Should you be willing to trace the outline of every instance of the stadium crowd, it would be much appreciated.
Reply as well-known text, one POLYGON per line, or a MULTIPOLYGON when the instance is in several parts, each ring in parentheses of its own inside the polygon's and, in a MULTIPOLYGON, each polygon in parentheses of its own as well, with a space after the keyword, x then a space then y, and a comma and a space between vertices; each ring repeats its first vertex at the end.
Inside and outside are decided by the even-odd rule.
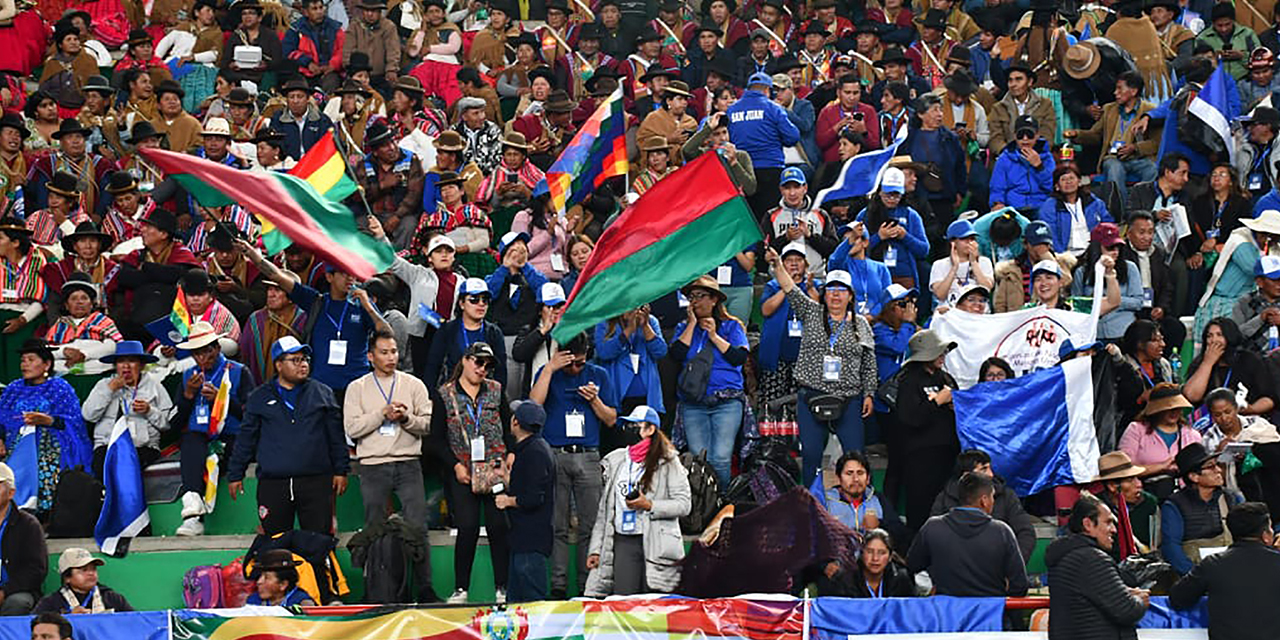
MULTIPOLYGON (((466 602, 483 521, 500 600, 671 591, 680 583, 681 518, 707 508, 707 490, 731 503, 764 465, 813 490, 862 545, 857 566, 823 558, 817 579, 825 592, 866 597, 920 594, 923 570, 935 594, 1022 595, 1038 517, 1059 518, 1065 534, 1046 553, 1055 619, 1087 629, 1132 626, 1146 608, 1146 591, 1120 581, 1114 562, 1155 552, 1180 575, 1175 602, 1223 589, 1222 581, 1274 562, 1270 521, 1280 510, 1280 284, 1279 5, 1265 0, 1104 0, 1097 4, 1035 0, 648 0, 300 0, 22 1, 0 4, 0 379, 0 457, 35 446, 32 501, 16 506, 14 470, 0 466, 0 612, 127 610, 125 597, 98 585, 93 555, 65 552, 58 566, 65 587, 43 598, 44 533, 74 501, 60 481, 77 468, 102 478, 113 434, 127 426, 143 468, 164 459, 180 461, 182 519, 177 536, 204 534, 207 456, 217 452, 232 496, 257 502, 262 533, 334 531, 334 500, 358 474, 367 528, 383 522, 394 505, 421 542, 431 519, 424 484, 444 486, 449 524, 457 530, 452 603, 466 602), (988 452, 960 449, 946 355, 957 346, 925 327, 942 313, 998 313, 1036 306, 1085 311, 1098 291, 1098 343, 1062 345, 1061 359, 1093 359, 1100 472, 1093 485, 1020 498, 992 470, 988 452), (749 202, 764 238, 690 284, 561 343, 551 336, 602 232, 636 199, 695 157, 715 152, 749 202), (139 152, 165 148, 248 172, 287 172, 330 135, 358 189, 344 201, 360 229, 398 252, 390 270, 362 282, 296 244, 269 255, 264 223, 245 205, 207 206, 139 152), (605 181, 561 217, 539 184, 581 127, 616 93, 625 107, 630 174, 605 181), (894 148, 870 193, 844 193, 846 159, 894 148), (191 319, 175 336, 155 328, 177 301, 191 319), (256 477, 256 496, 243 498, 246 477, 256 477), (823 458, 833 434, 843 455, 823 458)), ((322 599, 299 589, 296 568, 287 556, 254 569, 261 602, 298 604, 322 599)), ((996 357, 982 364, 980 385, 1026 374, 996 357)), ((1261 637, 1276 637, 1280 607, 1250 606, 1261 637)), ((429 560, 417 564, 418 600, 432 601, 429 560)), ((50 635, 60 620, 41 616, 32 625, 50 635)))

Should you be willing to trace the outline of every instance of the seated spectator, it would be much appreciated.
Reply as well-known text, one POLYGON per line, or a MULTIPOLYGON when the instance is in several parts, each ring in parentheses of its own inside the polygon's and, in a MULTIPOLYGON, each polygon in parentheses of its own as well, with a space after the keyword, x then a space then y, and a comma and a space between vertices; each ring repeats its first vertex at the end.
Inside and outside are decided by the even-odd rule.
POLYGON ((1208 595, 1209 633, 1213 638, 1238 638, 1244 640, 1263 640, 1280 635, 1280 603, 1276 597, 1280 590, 1280 556, 1274 549, 1276 536, 1265 506, 1258 503, 1244 503, 1233 508, 1227 516, 1226 524, 1233 541, 1228 549, 1207 559, 1174 585, 1169 596, 1169 605, 1176 609, 1185 610, 1199 605, 1203 596, 1208 595))
POLYGON ((939 310, 955 306, 959 300, 959 294, 967 288, 972 282, 982 286, 988 291, 993 287, 994 266, 989 258, 979 254, 978 234, 971 222, 962 219, 951 223, 947 230, 946 238, 950 244, 950 257, 940 259, 934 262, 931 268, 929 286, 937 301, 939 310))
POLYGON ((1245 338, 1247 347, 1260 353, 1266 353, 1275 348, 1280 347, 1280 337, 1278 333, 1280 325, 1280 258, 1269 256, 1260 257, 1254 268, 1254 281, 1257 289, 1245 293, 1234 305, 1231 316, 1245 338))
POLYGON ((1201 350, 1193 361, 1183 391, 1190 402, 1201 402, 1209 390, 1223 386, 1237 393, 1244 393, 1247 406, 1241 407, 1241 413, 1248 415, 1266 415, 1276 408, 1275 395, 1266 364, 1259 355, 1246 346, 1244 337, 1234 322, 1227 318, 1220 317, 1207 323, 1201 335, 1201 350))
POLYGON ((1201 434, 1190 426, 1184 416, 1183 409, 1193 408, 1176 385, 1169 383, 1159 383, 1150 391, 1146 405, 1124 431, 1118 443, 1118 448, 1127 454, 1133 463, 1145 467, 1144 479, 1150 490, 1163 500, 1172 492, 1172 474, 1177 472, 1176 457, 1182 450, 1193 444, 1199 444, 1202 440, 1201 434))
POLYGON ((299 586, 299 576, 292 553, 286 549, 271 549, 260 554, 249 577, 256 585, 256 591, 248 596, 245 605, 260 606, 316 606, 316 601, 312 596, 299 586))
MULTIPOLYGON (((265 289, 265 306, 254 311, 243 324, 239 344, 240 359, 246 367, 255 386, 267 381, 276 375, 274 363, 270 357, 270 347, 278 338, 288 335, 298 338, 304 334, 307 323, 307 314, 295 305, 277 281, 263 277, 261 281, 265 289)), ((280 276, 296 281, 298 277, 290 271, 282 270, 280 276)))
POLYGON ((84 272, 75 272, 65 281, 61 288, 63 314, 50 327, 44 336, 55 354, 55 372, 68 378, 74 388, 78 384, 85 386, 86 377, 90 384, 109 367, 96 361, 114 351, 116 346, 123 338, 114 321, 97 306, 99 289, 84 272))
POLYGON ((1074 164, 1067 163, 1053 171, 1053 191, 1050 198, 1042 199, 1039 209, 1039 219, 1048 225, 1052 240, 1052 250, 1057 253, 1081 254, 1087 248, 1092 230, 1101 222, 1114 222, 1105 203, 1081 188, 1081 174, 1074 164))
POLYGON ((71 624, 62 614, 51 612, 46 612, 33 617, 31 621, 31 640, 73 640, 73 629, 71 624))
POLYGON ((33 613, 56 612, 66 614, 91 614, 133 611, 133 608, 122 594, 99 582, 98 567, 106 564, 103 560, 95 557, 86 549, 75 547, 64 550, 59 559, 58 565, 62 586, 57 592, 47 595, 36 604, 33 613))
POLYGON ((1176 456, 1176 467, 1178 475, 1187 485, 1173 494, 1161 505, 1161 537, 1160 550, 1163 557, 1178 572, 1185 575, 1208 556, 1202 550, 1228 546, 1232 540, 1230 532, 1223 526, 1231 505, 1239 501, 1235 495, 1224 491, 1224 476, 1214 453, 1209 452, 1201 443, 1195 442, 1184 447, 1176 456))
POLYGON ((160 458, 160 432, 169 430, 169 418, 175 408, 172 401, 158 376, 144 371, 146 364, 154 363, 158 358, 145 352, 140 341, 121 341, 115 346, 114 352, 100 358, 103 363, 114 368, 114 376, 98 380, 85 400, 82 411, 85 422, 92 425, 94 446, 93 457, 93 473, 101 480, 109 442, 118 422, 123 420, 127 423, 138 454, 140 468, 144 469, 160 458))
MULTIPOLYGON (((1243 220, 1255 217, 1250 193, 1241 188, 1242 181, 1237 169, 1227 162, 1221 162, 1214 165, 1210 171, 1207 191, 1192 199, 1188 213, 1189 221, 1192 226, 1192 240, 1200 246, 1201 252, 1219 252, 1233 232, 1241 226, 1243 220)), ((1245 179, 1251 181, 1260 179, 1257 172, 1250 172, 1245 179)))
POLYGON ((0 322, 9 333, 0 332, 0 382, 8 383, 21 377, 19 347, 36 335, 37 321, 43 309, 42 303, 47 287, 39 276, 47 261, 44 252, 33 245, 30 232, 23 223, 15 218, 4 218, 0 224, 0 264, 5 268, 3 286, 0 290, 0 322))
POLYGON ((1135 312, 1141 308, 1143 298, 1140 273, 1137 265, 1120 259, 1121 246, 1125 243, 1114 223, 1104 222, 1092 229, 1089 246, 1082 255, 1071 285, 1073 297, 1093 299, 1096 283, 1095 265, 1101 263, 1104 267, 1103 283, 1106 289, 1101 301, 1096 338, 1109 342, 1118 341, 1135 318, 1135 312))
POLYGON ((882 521, 889 520, 887 513, 893 513, 887 501, 882 501, 872 485, 870 462, 865 454, 857 450, 850 450, 844 452, 837 460, 834 466, 837 485, 825 488, 819 475, 809 489, 832 516, 858 534, 865 534, 881 527, 882 521))
MULTIPOLYGON (((1075 257, 1067 253, 1055 253, 1053 246, 1053 237, 1048 225, 1042 219, 1027 224, 1023 233, 1024 252, 1012 259, 999 262, 996 266, 996 287, 993 291, 993 311, 999 313, 1024 308, 1029 293, 1034 294, 1032 273, 1035 266, 1046 260, 1058 263, 1058 287, 1069 287, 1072 271, 1076 263, 1075 257)), ((1038 298, 1031 294, 1032 299, 1038 298)))
POLYGON ((1020 115, 1014 125, 1015 140, 1000 150, 991 175, 990 188, 991 209, 997 209, 1007 205, 1020 209, 1033 209, 1040 206, 1053 189, 1053 178, 1056 168, 1049 142, 1038 136, 1039 124, 1031 115, 1020 115))
POLYGON ((918 532, 908 554, 908 568, 914 573, 928 570, 937 595, 960 596, 1018 597, 1026 594, 1028 587, 1025 564, 1013 532, 1009 526, 990 515, 995 501, 995 484, 991 477, 973 472, 962 475, 958 484, 959 506, 952 508, 948 513, 930 518, 918 532))
POLYGON ((1207 395, 1204 405, 1211 418, 1211 424, 1204 432, 1203 443, 1207 450, 1219 455, 1218 461, 1225 463, 1226 485, 1229 489, 1240 489, 1246 500, 1264 502, 1270 505, 1280 504, 1280 468, 1277 464, 1277 451, 1280 447, 1280 435, 1273 424, 1261 416, 1243 416, 1239 414, 1238 402, 1235 393, 1226 389, 1217 389, 1207 395), (1246 465, 1246 454, 1227 449, 1232 443, 1248 445, 1249 453, 1262 464, 1246 465))
POLYGON ((0 616, 28 615, 42 593, 42 585, 48 565, 48 553, 43 529, 39 521, 32 515, 20 509, 13 501, 17 487, 14 472, 7 464, 0 462, 0 524, 0 556, 4 557, 4 572, 0 573, 0 587, 6 596, 0 603, 0 616))
POLYGON ((1159 138, 1138 130, 1130 124, 1152 109, 1153 105, 1141 99, 1146 82, 1138 71, 1127 71, 1116 78, 1114 94, 1115 100, 1102 105, 1101 114, 1090 129, 1076 129, 1064 131, 1063 136, 1084 146, 1099 146, 1100 168, 1105 180, 1115 185, 1124 201, 1127 197, 1127 184, 1154 180, 1156 176, 1155 156, 1159 150, 1159 138))
POLYGON ((994 486, 994 503, 990 513, 992 517, 1006 524, 1014 531, 1020 551, 1024 559, 1029 559, 1036 543, 1036 536, 1034 528, 1034 519, 1025 512, 1019 498, 992 469, 990 456, 983 451, 976 449, 969 449, 960 453, 955 462, 955 473, 934 501, 930 515, 935 516, 943 515, 961 505, 960 494, 960 480, 966 473, 976 473, 992 478, 994 486))
POLYGON ((828 563, 824 569, 825 585, 820 579, 819 588, 821 594, 858 598, 891 598, 912 597, 917 595, 915 581, 900 558, 894 553, 890 536, 884 529, 875 528, 868 531, 864 534, 857 566, 848 571, 835 562, 828 563))
MULTIPOLYGON (((60 292, 63 285, 75 272, 86 274, 95 287, 95 296, 99 307, 106 307, 108 302, 106 292, 115 290, 114 286, 109 287, 105 277, 116 270, 116 261, 106 256, 113 243, 111 235, 99 231, 98 227, 90 220, 77 225, 75 232, 64 236, 61 241, 64 256, 60 261, 48 263, 40 272, 49 293, 60 292)), ((46 302, 47 309, 55 314, 60 312, 58 305, 61 296, 51 296, 46 302)), ((126 175, 123 171, 112 175, 126 175)))
POLYGON ((1122 451, 1112 451, 1102 456, 1098 462, 1099 474, 1094 481, 1101 483, 1102 490, 1096 494, 1116 516, 1116 543, 1108 552, 1119 561, 1137 553, 1145 553, 1157 547, 1153 536, 1156 531, 1155 520, 1159 502, 1154 495, 1143 490, 1143 483, 1140 477, 1145 471, 1144 467, 1133 464, 1129 456, 1122 451))
POLYGON ((1128 216, 1125 245, 1121 247, 1121 257, 1139 267, 1143 289, 1143 308, 1136 313, 1136 317, 1157 322, 1167 342, 1163 353, 1167 357, 1172 355, 1174 349, 1181 349, 1186 336, 1186 327, 1177 316, 1175 300, 1176 288, 1172 271, 1166 258, 1167 254, 1155 242, 1155 219, 1150 211, 1131 211, 1128 216))
POLYGON ((1117 405, 1121 412, 1121 424, 1129 424, 1147 403, 1152 389, 1159 383, 1178 383, 1178 372, 1173 370, 1173 366, 1163 355, 1165 339, 1158 325, 1148 320, 1135 320, 1127 329, 1119 344, 1124 360, 1135 375, 1117 375, 1117 405))
POLYGON ((1023 239, 1023 230, 1030 224, 1030 220, 1014 209, 1008 208, 985 214, 972 222, 977 235, 980 254, 988 257, 995 263, 1015 259, 1025 254, 1023 239))

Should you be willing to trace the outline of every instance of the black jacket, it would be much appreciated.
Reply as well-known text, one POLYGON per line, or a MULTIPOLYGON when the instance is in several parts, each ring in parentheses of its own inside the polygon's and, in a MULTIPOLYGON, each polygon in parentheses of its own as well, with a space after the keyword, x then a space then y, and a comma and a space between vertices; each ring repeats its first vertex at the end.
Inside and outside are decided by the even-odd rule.
POLYGON ((1139 599, 1130 594, 1122 580, 1115 561, 1090 537, 1083 534, 1072 534, 1050 543, 1045 556, 1051 593, 1048 636, 1052 640, 1119 640, 1136 638, 1136 625, 1145 614, 1146 608, 1139 599))
POLYGON ((524 553, 535 552, 550 557, 552 550, 554 501, 556 470, 550 447, 540 435, 533 435, 515 444, 513 451, 515 458, 510 473, 510 485, 506 492, 517 500, 517 506, 506 510, 510 524, 511 553, 524 553))
MULTIPOLYGON (((70 614, 70 608, 60 589, 39 600, 32 612, 33 616, 48 612, 55 612, 65 614, 70 614)), ((104 585, 99 584, 98 588, 104 607, 112 612, 130 612, 135 610, 123 595, 104 585)))
POLYGON ((324 475, 348 475, 350 468, 350 460, 342 423, 342 408, 337 403, 331 389, 321 382, 308 379, 298 386, 297 399, 291 412, 279 394, 275 378, 250 393, 243 420, 228 467, 228 481, 242 481, 249 461, 256 458, 258 464, 257 477, 278 479, 324 475))
MULTIPOLYGON (((1139 183, 1130 187, 1126 214, 1140 210, 1155 212, 1158 188, 1157 181, 1139 183)), ((1176 248, 1174 259, 1189 257, 1198 250, 1200 243, 1196 241, 1194 234, 1179 241, 1176 248)), ((1191 218, 1191 201, 1185 189, 1174 196, 1174 202, 1182 204, 1187 209, 1188 217, 1191 218)))
POLYGON ((1196 605, 1203 594, 1208 595, 1209 637, 1213 640, 1273 640, 1280 637, 1280 552, 1265 546, 1255 540, 1239 540, 1226 551, 1205 559, 1174 585, 1169 596, 1169 604, 1176 609, 1188 609, 1196 605))
POLYGON ((914 573, 928 570, 938 595, 1018 597, 1026 594, 1028 587, 1025 565, 1015 537, 1009 526, 974 508, 956 507, 945 515, 930 518, 918 532, 908 554, 908 569, 914 573))
MULTIPOLYGON (((896 597, 916 597, 915 583, 914 578, 910 571, 898 561, 891 561, 886 568, 878 596, 883 598, 896 597)), ((836 580, 845 591, 837 595, 856 598, 868 598, 872 597, 861 569, 861 567, 850 572, 842 572, 836 580)))
MULTIPOLYGON (((1036 536, 1034 528, 1034 519, 1026 513, 1017 495, 1007 487, 1002 479, 996 477, 995 502, 991 516, 1008 525, 1014 532, 1024 563, 1029 559, 1036 544, 1036 536)), ((933 504, 930 515, 935 516, 945 514, 955 507, 960 506, 958 491, 958 478, 952 478, 938 495, 933 504)))
POLYGON ((42 584, 48 568, 48 553, 43 529, 36 518, 21 510, 11 503, 9 520, 0 543, 0 555, 4 568, 8 575, 8 580, 3 587, 6 594, 30 593, 39 598, 42 592, 42 584))
MULTIPOLYGON (((464 342, 460 334, 462 327, 461 320, 455 319, 445 323, 435 332, 425 365, 423 382, 431 389, 435 389, 449 378, 458 362, 460 362, 465 351, 464 342)), ((497 362, 506 364, 507 358, 503 333, 499 326, 491 321, 485 320, 482 325, 486 343, 493 349, 497 362)), ((506 366, 498 366, 490 374, 491 378, 503 385, 504 389, 507 387, 506 366)))

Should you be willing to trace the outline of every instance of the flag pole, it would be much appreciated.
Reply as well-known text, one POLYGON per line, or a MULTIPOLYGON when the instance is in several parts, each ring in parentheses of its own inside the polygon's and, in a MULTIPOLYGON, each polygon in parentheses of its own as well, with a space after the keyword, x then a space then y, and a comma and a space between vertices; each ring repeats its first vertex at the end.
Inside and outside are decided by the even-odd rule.
MULTIPOLYGON (((367 200, 365 192, 365 188, 348 161, 348 153, 341 147, 349 143, 340 140, 338 136, 334 135, 334 141, 344 165, 344 171, 352 180, 356 187, 356 191, 359 195, 367 216, 373 216, 372 210, 367 200)), ((332 129, 329 134, 332 135, 332 129)), ((350 142, 354 143, 354 139, 350 142)))

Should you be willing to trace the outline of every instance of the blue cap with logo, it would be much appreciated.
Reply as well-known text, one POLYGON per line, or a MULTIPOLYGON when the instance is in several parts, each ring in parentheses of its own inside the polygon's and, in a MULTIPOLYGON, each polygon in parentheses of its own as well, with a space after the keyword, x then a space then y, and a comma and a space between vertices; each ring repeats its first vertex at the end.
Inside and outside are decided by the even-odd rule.
POLYGON ((1268 255, 1261 257, 1255 267, 1255 276, 1275 280, 1280 279, 1280 257, 1268 255))
POLYGON ((1030 246, 1035 246, 1041 244, 1048 244, 1052 245, 1053 241, 1052 234, 1047 223, 1040 220, 1029 222, 1023 230, 1023 237, 1030 246))
POLYGON ((978 234, 973 225, 969 220, 961 219, 953 222, 948 226, 945 237, 949 240, 976 237, 978 234))
POLYGON ((779 185, 784 185, 793 182, 802 185, 807 185, 807 180, 802 170, 797 167, 787 167, 781 174, 779 185))
POLYGON ((293 336, 284 336, 275 341, 271 348, 272 361, 279 360, 282 356, 298 352, 310 355, 312 350, 309 345, 299 342, 297 338, 293 336))
POLYGON ((645 422, 656 425, 661 425, 661 419, 656 411, 652 408, 646 405, 639 405, 633 409, 631 413, 625 416, 618 416, 618 420, 629 423, 636 423, 645 422))

